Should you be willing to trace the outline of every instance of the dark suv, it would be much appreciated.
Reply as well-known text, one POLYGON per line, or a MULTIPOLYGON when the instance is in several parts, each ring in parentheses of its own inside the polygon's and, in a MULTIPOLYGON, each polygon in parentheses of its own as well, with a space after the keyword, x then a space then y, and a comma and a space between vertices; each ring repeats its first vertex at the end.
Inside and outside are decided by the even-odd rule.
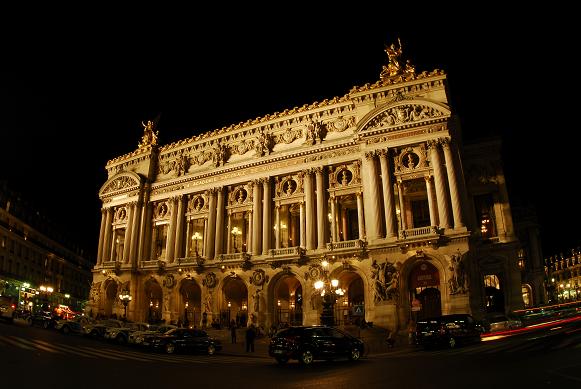
POLYGON ((433 346, 446 346, 453 349, 457 344, 475 343, 480 342, 481 330, 472 316, 468 314, 453 314, 440 316, 418 321, 416 327, 416 342, 426 348, 433 346))
POLYGON ((307 365, 318 359, 332 360, 338 357, 345 357, 351 360, 357 360, 364 354, 364 343, 360 340, 336 328, 324 326, 298 326, 287 328, 278 332, 271 340, 269 347, 269 355, 275 358, 278 363, 282 364, 286 363, 289 359, 296 359, 302 364, 307 365))

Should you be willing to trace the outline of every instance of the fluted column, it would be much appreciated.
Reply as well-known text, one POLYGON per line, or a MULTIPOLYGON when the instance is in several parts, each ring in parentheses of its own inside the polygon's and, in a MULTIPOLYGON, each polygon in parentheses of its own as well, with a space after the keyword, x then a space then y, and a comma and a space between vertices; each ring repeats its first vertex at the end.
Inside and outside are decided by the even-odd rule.
POLYGON ((175 258, 180 258, 184 257, 183 252, 183 230, 185 218, 184 203, 184 199, 183 195, 179 195, 176 199, 177 205, 176 230, 175 246, 174 248, 175 258))
POLYGON ((215 242, 215 258, 219 258, 219 255, 223 254, 224 236, 224 214, 225 210, 224 203, 224 196, 223 187, 218 187, 216 194, 217 198, 216 213, 216 219, 215 242))
MULTIPOLYGON (((191 242, 192 228, 193 225, 191 220, 188 220, 186 217, 185 221, 186 229, 185 239, 184 252, 184 257, 189 257, 190 255, 191 248, 193 244, 193 242, 191 242)), ((187 199, 186 201, 186 209, 187 207, 187 199)))
POLYGON ((384 208, 386 227, 386 237, 391 238, 396 236, 396 224, 395 203, 394 198, 392 176, 389 167, 388 154, 387 150, 381 150, 379 158, 380 160, 383 194, 384 208))
POLYGON ((140 234, 140 239, 139 256, 141 260, 146 260, 153 259, 151 255, 151 246, 153 231, 152 214, 153 216, 153 206, 151 203, 147 203, 145 209, 145 217, 144 221, 143 234, 140 234))
POLYGON ((145 196, 141 206, 139 225, 139 237, 137 240, 137 247, 136 252, 137 258, 137 262, 144 260, 143 256, 144 252, 145 242, 147 238, 147 234, 146 230, 149 204, 147 195, 145 196))
POLYGON ((235 237, 233 236, 231 232, 233 228, 232 223, 232 212, 228 210, 228 216, 227 235, 227 253, 232 253, 232 242, 235 237))
POLYGON ((377 211, 381 209, 379 197, 378 177, 375 160, 376 152, 374 151, 365 152, 365 156, 361 171, 362 174, 364 203, 365 207, 364 209, 365 229, 368 240, 372 241, 381 237, 382 230, 381 223, 381 212, 377 211))
POLYGON ((272 231, 272 207, 271 209, 272 201, 271 194, 270 177, 263 178, 263 209, 262 211, 263 215, 262 238, 262 254, 267 255, 269 250, 272 245, 271 241, 272 231))
MULTIPOLYGON (((300 224, 299 228, 300 238, 300 247, 305 247, 305 203, 301 201, 300 206, 300 211, 299 220, 300 224)), ((297 244, 294 242, 293 240, 293 244, 297 244)))
POLYGON ((211 189, 206 192, 209 198, 208 206, 208 218, 207 229, 205 232, 206 238, 205 256, 211 259, 214 255, 215 242, 216 222, 216 189, 211 189))
MULTIPOLYGON (((246 247, 243 251, 252 253, 253 244, 252 246, 253 236, 252 237, 253 228, 253 212, 252 210, 247 212, 248 218, 248 225, 246 233, 246 247)), ((243 246, 244 248, 244 243, 243 246)))
MULTIPOLYGON (((281 229, 280 222, 280 206, 278 203, 275 208, 275 248, 279 250, 281 246, 280 243, 281 234, 280 229, 281 229)), ((289 234, 290 232, 291 224, 289 221, 287 228, 289 228, 289 234)))
POLYGON ((101 221, 99 239, 98 245, 97 264, 98 266, 102 264, 103 245, 105 237, 106 218, 107 214, 107 210, 102 208, 101 211, 101 221))
POLYGON ((450 139, 445 137, 442 141, 442 145, 444 152, 445 164, 446 164, 448 180, 454 223, 454 228, 461 228, 465 226, 464 223, 462 211, 462 205, 460 199, 460 193, 457 176, 456 169, 454 165, 454 159, 451 150, 450 139))
POLYGON ((331 207, 331 236, 332 242, 336 242, 337 240, 336 209, 336 199, 335 195, 332 195, 330 199, 331 207))
POLYGON ((127 222, 125 230, 124 242, 122 263, 129 263, 130 248, 131 244, 132 228, 134 219, 134 211, 135 203, 127 204, 127 222))
POLYGON ((405 203, 403 195, 404 190, 403 189, 403 182, 399 181, 397 183, 398 189, 398 193, 400 208, 400 217, 401 227, 402 231, 407 229, 406 214, 405 203))
POLYGON ((261 255, 262 238, 261 240, 262 234, 261 235, 262 226, 261 214, 262 210, 261 207, 262 203, 260 179, 253 182, 253 204, 252 239, 252 254, 257 255, 261 255))
POLYGON ((178 213, 176 201, 178 198, 174 197, 169 200, 170 201, 171 217, 168 232, 166 246, 166 262, 170 263, 174 261, 175 249, 176 227, 178 213))
POLYGON ((325 225, 328 219, 325 215, 325 205, 326 195, 324 187, 323 167, 315 167, 316 187, 317 215, 317 249, 324 249, 326 246, 326 231, 327 229, 325 225))
POLYGON ((311 171, 307 170, 304 175, 305 204, 306 230, 306 249, 311 250, 315 248, 315 225, 313 219, 315 215, 315 205, 313 195, 313 188, 312 175, 311 171))
POLYGON ((139 239, 140 237, 139 233, 139 229, 141 222, 141 216, 142 214, 141 209, 141 205, 138 203, 134 203, 134 214, 132 224, 132 229, 130 242, 129 261, 134 267, 137 264, 136 259, 139 239))
POLYGON ((425 176, 426 188, 428 199, 429 210, 430 218, 430 225, 433 226, 437 226, 438 224, 437 219, 437 215, 434 203, 434 201, 432 189, 432 177, 430 176, 425 176))
POLYGON ((113 212, 113 208, 107 208, 106 211, 107 212, 105 226, 105 235, 103 245, 102 261, 110 261, 111 247, 112 223, 113 212))
POLYGON ((348 227, 347 212, 347 208, 342 206, 341 211, 341 220, 342 240, 344 241, 349 240, 348 233, 348 227))
POLYGON ((434 174, 434 180, 436 192, 436 198, 438 206, 439 220, 439 227, 450 228, 451 226, 449 215, 447 195, 446 187, 444 179, 444 174, 438 149, 439 141, 428 141, 428 145, 430 152, 430 157, 434 174))
POLYGON ((364 216, 363 203, 363 196, 361 192, 357 192, 357 200, 358 222, 358 227, 359 239, 364 239, 365 237, 364 224, 364 219, 363 221, 364 216))
POLYGON ((206 217, 205 216, 204 221, 203 241, 201 256, 206 256, 207 250, 208 232, 208 218, 206 217))

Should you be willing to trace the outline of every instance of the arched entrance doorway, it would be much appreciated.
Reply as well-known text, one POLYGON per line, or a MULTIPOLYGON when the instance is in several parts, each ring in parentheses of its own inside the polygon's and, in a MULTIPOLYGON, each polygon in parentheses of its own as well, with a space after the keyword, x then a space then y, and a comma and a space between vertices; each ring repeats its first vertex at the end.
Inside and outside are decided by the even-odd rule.
POLYGON ((504 312, 504 294, 502 290, 502 285, 499 276, 494 274, 489 274, 484 276, 485 303, 486 311, 487 313, 500 312, 504 312))
POLYGON ((234 275, 225 279, 222 290, 222 297, 219 322, 220 321, 221 326, 226 327, 228 326, 231 320, 234 320, 239 327, 243 327, 247 325, 248 317, 248 291, 244 282, 237 276, 234 275))
POLYGON ((294 275, 289 274, 281 277, 276 283, 274 290, 274 310, 273 308, 274 316, 273 323, 279 327, 289 325, 303 325, 303 294, 302 285, 294 275))
POLYGON ((153 279, 149 279, 145 285, 145 294, 146 298, 142 301, 147 305, 144 307, 147 314, 146 320, 148 323, 155 324, 162 322, 162 300, 163 294, 161 286, 153 279))
POLYGON ((361 321, 365 319, 365 308, 364 287, 362 278, 356 272, 350 271, 342 271, 338 278, 339 282, 339 286, 344 292, 343 296, 338 296, 335 306, 335 323, 338 325, 360 325, 361 321))
POLYGON ((179 316, 184 327, 187 327, 197 325, 201 322, 201 289, 197 283, 192 279, 184 279, 181 284, 180 289, 181 305, 180 303, 181 311, 179 316))
POLYGON ((118 293, 118 285, 116 281, 112 280, 106 280, 105 289, 104 313, 105 318, 110 318, 117 314, 114 310, 115 310, 115 303, 117 299, 118 293))
POLYGON ((436 267, 427 261, 418 261, 411 270, 409 277, 409 282, 410 316, 414 321, 421 320, 431 317, 442 315, 441 300, 441 293, 439 289, 440 283, 439 273, 436 267))

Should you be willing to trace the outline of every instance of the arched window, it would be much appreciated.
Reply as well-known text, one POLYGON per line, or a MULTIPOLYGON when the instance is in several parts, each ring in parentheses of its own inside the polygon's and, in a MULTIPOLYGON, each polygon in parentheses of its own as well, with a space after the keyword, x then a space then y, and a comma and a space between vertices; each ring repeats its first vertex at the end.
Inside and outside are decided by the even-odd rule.
POLYGON ((532 289, 530 285, 528 284, 522 284, 521 288, 524 306, 526 308, 533 306, 533 302, 532 289))

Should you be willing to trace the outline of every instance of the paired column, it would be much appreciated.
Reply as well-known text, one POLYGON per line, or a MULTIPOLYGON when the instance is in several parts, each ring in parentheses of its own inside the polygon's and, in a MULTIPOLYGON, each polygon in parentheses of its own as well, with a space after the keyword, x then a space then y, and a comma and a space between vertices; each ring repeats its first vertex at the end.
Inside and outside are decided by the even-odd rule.
POLYGON ((454 229, 464 227, 461 202, 460 199, 460 194, 456 172, 454 164, 454 159, 451 151, 450 138, 445 138, 441 141, 444 152, 445 164, 446 164, 448 180, 452 205, 454 224, 454 229))
POLYGON ((398 181, 397 183, 400 208, 400 215, 401 229, 402 231, 407 229, 406 215, 405 202, 403 196, 404 189, 403 188, 404 185, 402 181, 398 181))
POLYGON ((451 228, 448 205, 446 187, 444 179, 444 174, 438 148, 440 143, 436 140, 428 141, 428 145, 430 152, 430 157, 434 174, 435 185, 439 216, 439 226, 445 228, 451 228))
MULTIPOLYGON (((280 223, 280 205, 277 204, 275 207, 275 247, 276 249, 280 249, 281 245, 280 238, 281 240, 280 223)), ((290 219, 287 227, 289 230, 289 234, 290 232, 290 227, 291 229, 290 221, 290 219)))
POLYGON ((326 230, 325 225, 328 219, 325 214, 326 214, 325 209, 326 199, 324 186, 323 167, 315 167, 316 185, 317 215, 317 237, 318 242, 317 249, 324 249, 326 246, 326 230))
POLYGON ((216 218, 215 241, 215 253, 214 258, 218 258, 223 252, 224 228, 224 198, 223 187, 218 187, 216 193, 217 198, 216 211, 216 218))
POLYGON ((216 189, 212 188, 206 192, 209 199, 208 205, 208 214, 207 229, 205 229, 206 242, 205 251, 205 256, 210 257, 214 255, 215 240, 216 222, 216 189))
POLYGON ((178 210, 177 209, 177 197, 173 197, 169 200, 170 204, 171 216, 167 238, 166 247, 166 262, 171 263, 174 259, 175 249, 175 245, 176 227, 178 210))
POLYGON ((130 259, 130 250, 131 244, 132 228, 134 220, 134 213, 135 203, 130 203, 126 205, 127 209, 127 222, 125 230, 124 242, 122 263, 128 263, 130 259))
POLYGON ((367 233, 367 238, 372 241, 381 237, 381 214, 376 210, 380 210, 378 180, 378 175, 375 161, 376 151, 365 152, 365 157, 362 169, 363 182, 364 190, 363 195, 365 200, 365 204, 370 204, 364 208, 365 214, 365 229, 367 233))
POLYGON ((335 195, 332 195, 330 199, 331 205, 331 232, 332 242, 336 242, 338 241, 337 234, 336 207, 336 199, 335 195))
POLYGON ((262 239, 261 238, 261 230, 262 224, 261 215, 262 211, 261 206, 261 180, 256 180, 252 182, 253 188, 253 199, 252 228, 251 232, 252 238, 252 254, 257 255, 261 254, 262 239))
POLYGON ((100 232, 98 246, 97 260, 97 264, 98 266, 102 265, 103 253, 103 246, 105 238, 105 234, 107 223, 106 225, 107 215, 108 209, 103 209, 102 207, 101 212, 101 219, 100 232))
POLYGON ((177 205, 176 226, 176 231, 174 253, 174 258, 171 258, 172 263, 175 258, 182 258, 184 255, 182 251, 183 247, 183 232, 185 217, 184 203, 184 199, 183 195, 178 195, 176 198, 177 205))
POLYGON ((310 170, 306 170, 304 175, 305 185, 304 184, 305 196, 305 213, 306 221, 306 249, 311 250, 315 249, 315 225, 313 219, 315 215, 315 206, 313 192, 313 188, 312 173, 310 170))
POLYGON ((432 226, 436 226, 438 225, 436 209, 435 208, 433 195, 432 188, 432 177, 430 176, 426 176, 424 177, 426 184, 426 188, 428 199, 429 210, 430 218, 430 225, 432 226))
POLYGON ((133 204, 134 212, 132 224, 132 229, 130 242, 129 261, 133 266, 137 266, 136 258, 138 246, 139 236, 140 238, 139 231, 139 227, 140 225, 142 212, 141 211, 141 205, 137 202, 133 204))
POLYGON ((271 247, 272 225, 271 218, 272 220, 271 213, 272 209, 271 207, 272 201, 270 181, 270 177, 267 177, 262 180, 263 184, 263 207, 262 211, 263 215, 262 236, 262 254, 267 256, 268 251, 271 247))
POLYGON ((232 253, 232 247, 233 239, 235 239, 235 238, 231 232, 233 228, 232 225, 232 213, 230 210, 228 213, 227 238, 227 253, 232 253))
MULTIPOLYGON (((300 206, 300 213, 299 220, 300 224, 299 228, 300 238, 300 247, 305 247, 305 203, 301 201, 300 206)), ((296 244, 294 240, 293 239, 293 244, 296 244)))
POLYGON ((389 155, 387 150, 381 150, 379 157, 380 161, 383 195, 385 219, 386 225, 386 237, 391 238, 396 236, 396 222, 395 205, 393 189, 393 183, 391 173, 389 167, 388 155, 389 155))
POLYGON ((358 229, 359 239, 364 239, 365 235, 364 225, 364 221, 363 200, 363 195, 361 192, 357 192, 357 200, 358 222, 358 229))

